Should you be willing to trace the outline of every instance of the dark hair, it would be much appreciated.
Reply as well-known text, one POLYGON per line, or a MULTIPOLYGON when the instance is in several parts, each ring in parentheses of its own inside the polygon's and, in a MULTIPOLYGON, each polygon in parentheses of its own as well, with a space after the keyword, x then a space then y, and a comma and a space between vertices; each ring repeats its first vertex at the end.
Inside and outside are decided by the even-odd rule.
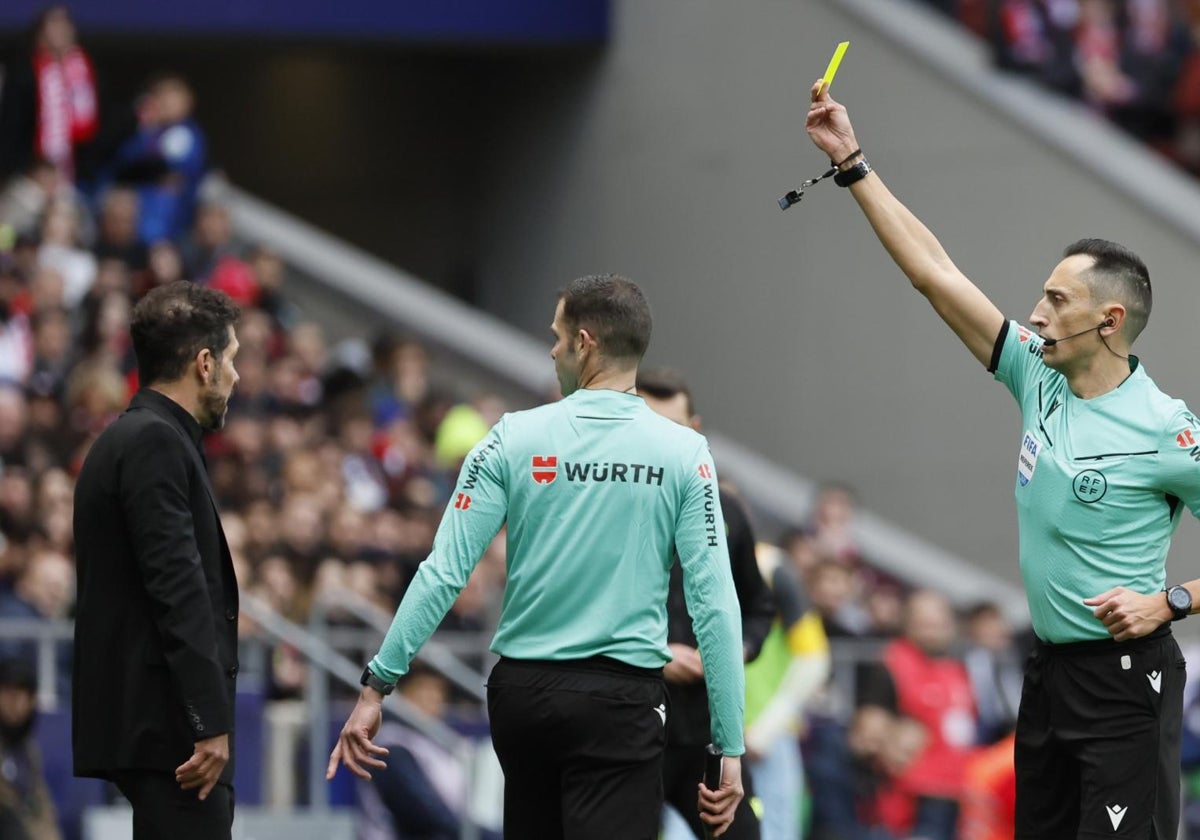
POLYGON ((448 697, 451 692, 450 681, 439 671, 426 664, 414 661, 407 672, 398 679, 396 687, 402 694, 411 689, 413 685, 423 680, 433 680, 440 684, 448 697))
POLYGON ((1082 276, 1089 288, 1093 299, 1097 303, 1114 299, 1122 303, 1126 309, 1125 332, 1131 344, 1137 338, 1147 323, 1152 307, 1152 289, 1147 267, 1139 256, 1124 246, 1105 239, 1081 239, 1066 248, 1062 256, 1086 255, 1093 258, 1093 264, 1082 276))
POLYGON ((811 542, 815 537, 815 533, 811 528, 800 526, 788 526, 782 531, 777 539, 776 543, 778 547, 785 551, 789 551, 794 544, 802 542, 811 542))
POLYGON ((178 281, 153 289, 133 309, 130 330, 142 385, 177 380, 184 375, 189 363, 202 350, 207 348, 219 359, 229 343, 229 329, 238 319, 241 310, 225 293, 184 281, 178 281))
POLYGON ((572 281, 560 294, 563 305, 564 320, 571 330, 586 329, 596 338, 601 354, 612 359, 640 360, 648 347, 652 329, 652 319, 649 305, 641 289, 629 279, 617 274, 583 276, 572 281))
POLYGON ((73 26, 75 22, 69 7, 66 3, 51 3, 40 10, 30 26, 28 33, 30 41, 35 42, 42 34, 51 16, 60 13, 66 15, 73 26))
POLYGON ((157 88, 164 85, 177 85, 186 89, 189 93, 193 92, 190 84, 184 75, 174 70, 159 69, 154 71, 146 77, 142 89, 144 93, 151 93, 157 88))
POLYGON ((20 658, 8 658, 0 661, 0 686, 14 687, 22 689, 30 693, 35 693, 37 686, 36 674, 32 665, 20 658))
POLYGON ((692 394, 688 385, 682 374, 671 368, 653 368, 638 371, 636 382, 636 390, 658 400, 669 400, 680 394, 685 395, 687 415, 691 416, 695 414, 692 394))
POLYGON ((975 603, 968 607, 963 616, 964 620, 969 623, 987 617, 991 617, 995 616, 1003 618, 1004 614, 997 603, 990 601, 981 601, 975 603))

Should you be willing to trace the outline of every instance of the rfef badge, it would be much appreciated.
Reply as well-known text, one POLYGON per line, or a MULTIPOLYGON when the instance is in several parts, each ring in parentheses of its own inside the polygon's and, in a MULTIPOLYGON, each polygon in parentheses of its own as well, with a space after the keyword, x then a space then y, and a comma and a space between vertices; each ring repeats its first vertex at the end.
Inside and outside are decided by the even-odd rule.
POLYGON ((1028 485, 1032 479, 1042 445, 1030 432, 1026 431, 1020 448, 1018 460, 1018 484, 1023 487, 1028 485))

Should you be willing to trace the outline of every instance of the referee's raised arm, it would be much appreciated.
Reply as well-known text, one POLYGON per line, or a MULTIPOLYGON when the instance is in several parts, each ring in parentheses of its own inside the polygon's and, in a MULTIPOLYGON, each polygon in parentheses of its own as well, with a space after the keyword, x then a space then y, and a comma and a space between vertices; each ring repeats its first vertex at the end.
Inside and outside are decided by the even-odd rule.
POLYGON ((940 243, 924 224, 889 191, 877 174, 872 172, 857 141, 845 107, 831 98, 819 79, 810 90, 812 103, 806 119, 806 130, 813 141, 841 171, 836 182, 848 186, 882 244, 916 289, 925 295, 938 313, 982 364, 989 364, 996 340, 1005 319, 997 308, 954 264, 940 243))

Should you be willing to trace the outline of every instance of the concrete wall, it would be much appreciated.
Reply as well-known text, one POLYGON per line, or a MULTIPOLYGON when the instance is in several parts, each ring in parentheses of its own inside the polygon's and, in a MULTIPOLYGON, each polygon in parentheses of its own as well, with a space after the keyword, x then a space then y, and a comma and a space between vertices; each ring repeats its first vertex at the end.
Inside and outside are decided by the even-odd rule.
MULTIPOLYGON (((1013 482, 1021 419, 1007 392, 983 371, 890 262, 848 195, 827 181, 786 214, 774 204, 780 194, 826 166, 802 131, 808 89, 839 40, 852 40, 834 92, 848 106, 869 159, 890 186, 940 237, 955 260, 1009 315, 1025 319, 1065 244, 1086 235, 1117 239, 1145 256, 1155 282, 1157 309, 1137 349, 1159 386, 1200 408, 1194 363, 1200 290, 1195 271, 1197 248, 1124 198, 840 11, 824 2, 687 0, 617 1, 613 42, 602 62, 537 108, 525 108, 518 98, 494 103, 485 144, 494 153, 481 223, 484 308, 546 338, 556 288, 579 273, 623 272, 646 286, 658 319, 650 361, 679 366, 694 380, 699 406, 707 423, 812 478, 837 477, 858 486, 866 506, 992 571, 1017 580, 1013 482)), ((1197 577, 1195 527, 1176 541, 1170 577, 1197 577)))

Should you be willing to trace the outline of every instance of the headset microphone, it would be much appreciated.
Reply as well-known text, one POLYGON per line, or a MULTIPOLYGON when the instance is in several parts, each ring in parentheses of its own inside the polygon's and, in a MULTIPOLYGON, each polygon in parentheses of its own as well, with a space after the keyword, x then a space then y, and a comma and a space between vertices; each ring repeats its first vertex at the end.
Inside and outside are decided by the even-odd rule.
POLYGON ((1114 325, 1111 319, 1103 322, 1092 328, 1070 335, 1060 338, 1049 338, 1043 340, 1043 347, 1052 347, 1064 341, 1087 334, 1093 331, 1114 325))

